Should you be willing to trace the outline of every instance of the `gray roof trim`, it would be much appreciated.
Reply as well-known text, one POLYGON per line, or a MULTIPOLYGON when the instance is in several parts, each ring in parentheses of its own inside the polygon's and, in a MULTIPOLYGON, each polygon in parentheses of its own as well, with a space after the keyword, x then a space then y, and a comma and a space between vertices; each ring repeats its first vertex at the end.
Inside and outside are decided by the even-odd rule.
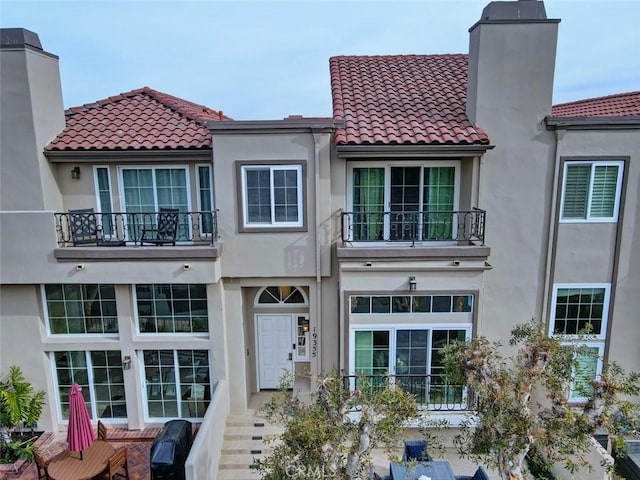
POLYGON ((368 158, 383 157, 387 158, 390 156, 406 158, 410 158, 430 156, 445 157, 478 156, 495 147, 494 145, 472 144, 474 145, 337 145, 336 150, 339 156, 347 158, 368 158))
POLYGON ((560 117, 546 116, 545 121, 548 129, 577 129, 636 129, 640 128, 640 116, 635 115, 633 116, 604 116, 582 117, 560 117))
POLYGON ((53 163, 85 162, 90 163, 100 162, 109 163, 120 163, 128 161, 133 162, 173 162, 196 161, 207 162, 212 161, 213 156, 212 149, 183 150, 177 149, 169 150, 57 150, 45 151, 44 153, 48 160, 53 163))
POLYGON ((291 120, 293 119, 276 120, 222 121, 206 122, 205 125, 209 130, 215 133, 231 134, 244 133, 266 133, 286 131, 301 132, 318 131, 316 130, 329 131, 342 126, 331 118, 326 118, 291 120))

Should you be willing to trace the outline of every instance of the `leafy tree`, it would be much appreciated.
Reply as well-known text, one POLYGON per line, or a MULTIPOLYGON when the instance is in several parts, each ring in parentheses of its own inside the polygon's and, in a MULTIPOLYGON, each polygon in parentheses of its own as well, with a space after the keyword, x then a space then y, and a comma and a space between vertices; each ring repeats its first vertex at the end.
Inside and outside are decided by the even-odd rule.
POLYGON ((291 376, 284 378, 281 383, 281 390, 264 408, 268 420, 284 426, 284 433, 273 440, 275 444, 272 453, 262 460, 255 462, 265 480, 280 480, 284 478, 292 478, 302 480, 322 478, 342 479, 368 479, 372 465, 371 450, 382 445, 389 453, 398 443, 406 421, 417 416, 417 405, 413 396, 390 384, 386 377, 382 384, 371 385, 365 378, 358 378, 358 388, 352 391, 345 385, 337 370, 317 377, 317 391, 311 394, 309 401, 303 401, 297 392, 289 390, 292 384, 291 376))
POLYGON ((621 433, 637 433, 639 405, 623 399, 624 395, 638 396, 640 373, 626 373, 615 363, 605 366, 600 378, 586 385, 581 394, 590 397, 586 403, 579 405, 569 405, 567 387, 580 373, 577 357, 592 354, 582 346, 563 344, 560 339, 548 336, 542 324, 532 321, 515 327, 511 333, 510 345, 517 348, 517 354, 509 362, 500 355, 501 344, 489 342, 486 338, 478 338, 468 343, 450 344, 445 350, 445 360, 448 373, 452 378, 466 383, 476 397, 473 421, 466 421, 455 440, 461 455, 487 464, 498 469, 503 480, 521 480, 527 478, 524 466, 526 455, 533 448, 549 462, 562 462, 569 471, 575 472, 579 467, 587 465, 585 455, 591 447, 591 439, 596 430, 603 430, 611 436, 614 447, 624 446, 621 433))

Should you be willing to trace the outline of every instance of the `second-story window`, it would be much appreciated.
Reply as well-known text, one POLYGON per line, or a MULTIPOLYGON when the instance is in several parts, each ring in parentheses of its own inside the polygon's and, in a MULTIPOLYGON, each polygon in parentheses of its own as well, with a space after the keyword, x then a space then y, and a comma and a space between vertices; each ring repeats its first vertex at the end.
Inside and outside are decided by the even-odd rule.
POLYGON ((43 289, 47 311, 48 326, 51 334, 117 334, 118 330, 115 291, 114 285, 80 284, 48 284, 43 289))
POLYGON ((242 165, 241 170, 241 178, 243 198, 243 226, 247 228, 258 227, 303 227, 303 202, 302 165, 290 164, 284 165, 242 165))
POLYGON ((127 212, 142 212, 149 213, 158 212, 161 207, 168 208, 178 208, 183 212, 189 211, 189 203, 187 175, 186 167, 147 167, 131 168, 127 167, 121 169, 123 204, 127 212))
POLYGON ((350 187, 348 191, 348 209, 350 213, 350 233, 352 241, 395 241, 450 240, 454 238, 457 219, 454 212, 457 207, 457 191, 458 179, 457 162, 432 162, 428 164, 414 162, 404 165, 385 165, 378 162, 369 164, 357 163, 350 168, 350 187))
POLYGON ((571 161, 565 163, 561 211, 561 221, 566 222, 613 222, 617 221, 622 181, 623 161, 571 161))
POLYGON ((208 313, 206 289, 206 285, 202 284, 140 284, 135 287, 139 329, 140 333, 187 333, 196 334, 208 332, 208 313))

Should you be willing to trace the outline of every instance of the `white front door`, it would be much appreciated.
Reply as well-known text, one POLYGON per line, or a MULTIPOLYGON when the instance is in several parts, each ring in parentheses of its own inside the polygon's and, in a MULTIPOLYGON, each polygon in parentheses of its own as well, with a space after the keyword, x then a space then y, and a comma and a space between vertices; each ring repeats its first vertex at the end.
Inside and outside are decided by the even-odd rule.
POLYGON ((275 389, 279 387, 280 379, 285 372, 291 372, 293 367, 293 315, 256 315, 256 328, 258 355, 258 376, 260 389, 275 389))

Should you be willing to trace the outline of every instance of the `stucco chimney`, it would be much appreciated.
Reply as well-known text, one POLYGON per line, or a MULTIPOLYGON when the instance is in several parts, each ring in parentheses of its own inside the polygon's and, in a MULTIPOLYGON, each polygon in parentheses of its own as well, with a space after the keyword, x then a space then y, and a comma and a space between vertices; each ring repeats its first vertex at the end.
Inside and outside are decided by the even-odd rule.
POLYGON ((544 2, 535 0, 521 0, 519 1, 491 2, 484 8, 480 20, 470 28, 469 65, 468 73, 467 114, 472 122, 486 129, 491 138, 493 122, 500 118, 512 125, 514 121, 534 122, 550 113, 556 52, 557 34, 559 20, 547 19, 544 2), (524 118, 507 118, 511 115, 524 118))
POLYGON ((61 196, 50 165, 43 153, 44 147, 65 127, 65 121, 58 61, 58 57, 44 51, 37 34, 22 28, 0 29, 0 172, 0 210, 21 210, 25 211, 62 209, 61 196))

